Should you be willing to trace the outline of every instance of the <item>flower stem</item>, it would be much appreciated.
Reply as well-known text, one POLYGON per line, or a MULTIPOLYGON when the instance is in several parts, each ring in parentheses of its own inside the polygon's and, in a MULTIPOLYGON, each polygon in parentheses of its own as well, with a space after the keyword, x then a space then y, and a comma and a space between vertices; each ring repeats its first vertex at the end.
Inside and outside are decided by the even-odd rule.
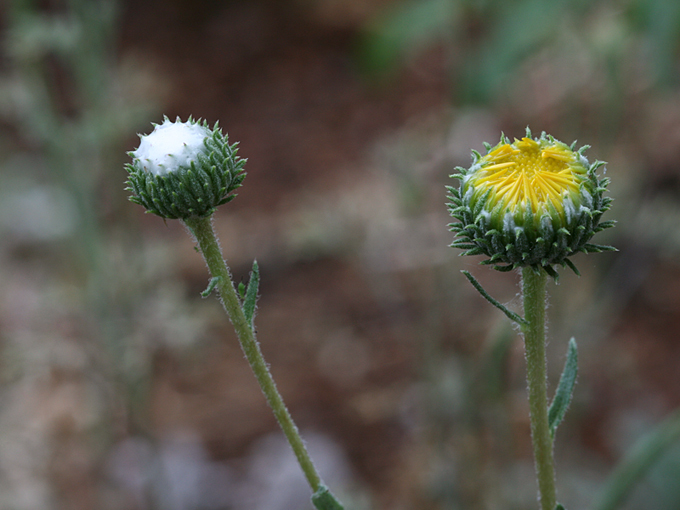
POLYGON ((218 278, 217 288, 224 308, 236 332, 243 351, 266 398, 289 443, 314 494, 322 487, 322 481, 314 465, 295 424, 278 390, 265 362, 254 332, 244 314, 227 265, 224 259, 212 225, 211 217, 204 218, 191 218, 183 221, 194 235, 212 276, 218 278))
POLYGON ((546 370, 545 337, 546 321, 546 294, 547 274, 543 271, 538 272, 530 267, 524 267, 522 271, 522 282, 525 323, 521 328, 524 337, 530 410, 531 431, 541 510, 556 510, 556 495, 553 453, 553 443, 549 427, 546 370))

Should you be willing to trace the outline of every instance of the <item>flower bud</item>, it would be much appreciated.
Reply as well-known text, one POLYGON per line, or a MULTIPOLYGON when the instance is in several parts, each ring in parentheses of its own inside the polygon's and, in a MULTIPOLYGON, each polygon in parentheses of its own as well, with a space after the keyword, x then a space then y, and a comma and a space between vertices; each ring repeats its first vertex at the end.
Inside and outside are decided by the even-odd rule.
POLYGON ((229 145, 227 136, 223 135, 217 124, 211 130, 205 121, 195 121, 190 118, 185 124, 178 119, 173 123, 166 117, 163 123, 155 126, 152 133, 141 136, 139 148, 129 154, 132 158, 132 163, 125 165, 129 175, 127 190, 132 192, 130 200, 145 207, 147 211, 168 219, 210 216, 218 206, 230 201, 235 197, 233 191, 240 187, 245 176, 243 169, 245 161, 237 156, 237 144, 229 145))
POLYGON ((529 128, 525 137, 512 143, 503 135, 495 147, 486 144, 487 154, 483 156, 473 151, 473 164, 469 169, 457 168, 458 173, 452 176, 460 181, 460 188, 447 187, 450 193, 449 211, 458 222, 450 225, 451 230, 457 234, 452 246, 466 250, 463 255, 485 254, 489 258, 482 262, 502 271, 529 266, 557 277, 553 264, 567 265, 579 274, 569 257, 579 252, 597 252, 615 249, 589 243, 594 234, 614 225, 613 221, 599 223, 603 213, 609 209, 612 199, 604 196, 609 179, 599 179, 596 170, 605 164, 599 161, 589 164, 583 153, 587 146, 577 150, 543 133, 539 138, 532 138, 529 128))

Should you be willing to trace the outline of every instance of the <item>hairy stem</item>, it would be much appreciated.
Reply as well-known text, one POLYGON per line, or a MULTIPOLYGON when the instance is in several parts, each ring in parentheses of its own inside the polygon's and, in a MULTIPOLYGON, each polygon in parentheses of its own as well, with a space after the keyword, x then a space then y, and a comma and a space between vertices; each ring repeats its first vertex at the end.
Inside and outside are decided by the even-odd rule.
POLYGON ((522 269, 522 282, 525 323, 521 328, 524 337, 530 410, 531 431, 541 510, 556 510, 556 494, 553 449, 553 443, 549 426, 546 369, 545 337, 546 323, 546 293, 547 275, 544 271, 536 272, 530 266, 522 269))
POLYGON ((223 256, 212 226, 212 219, 208 218, 191 218, 183 221, 194 235, 212 276, 218 278, 217 285, 223 306, 236 332, 243 351, 266 398, 289 443, 314 494, 322 487, 322 481, 314 466, 297 428, 278 390, 265 362, 254 332, 245 316, 228 268, 223 256))

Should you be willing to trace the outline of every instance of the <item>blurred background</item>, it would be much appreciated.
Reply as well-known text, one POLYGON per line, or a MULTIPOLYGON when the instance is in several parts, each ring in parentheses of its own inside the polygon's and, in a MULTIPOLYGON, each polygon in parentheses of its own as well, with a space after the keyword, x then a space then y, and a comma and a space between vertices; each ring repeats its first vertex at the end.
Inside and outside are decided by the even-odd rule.
MULTIPOLYGON (((554 389, 571 335, 579 343, 580 375, 571 408, 555 442, 560 501, 570 510, 591 508, 617 461, 680 404, 680 3, 674 0, 4 0, 0 12, 0 510, 300 510, 309 507, 308 492, 216 298, 200 299, 209 275, 180 223, 148 215, 126 199, 124 162, 154 121, 192 115, 220 125, 247 160, 248 177, 236 200, 216 212, 216 227, 236 281, 245 281, 255 257, 263 274, 257 326, 264 355, 326 481, 351 510, 466 510, 535 508, 535 493, 521 343, 503 315, 485 302, 459 273, 470 269, 494 297, 519 310, 517 273, 499 274, 452 250, 444 187, 456 165, 470 165, 470 151, 505 134, 521 138, 527 125, 569 143, 591 144, 587 157, 606 161, 617 228, 598 235, 597 242, 618 246, 618 253, 574 257, 582 277, 564 271, 558 285, 550 284, 549 374, 554 389)), ((621 509, 680 509, 680 446, 666 450, 621 509)))

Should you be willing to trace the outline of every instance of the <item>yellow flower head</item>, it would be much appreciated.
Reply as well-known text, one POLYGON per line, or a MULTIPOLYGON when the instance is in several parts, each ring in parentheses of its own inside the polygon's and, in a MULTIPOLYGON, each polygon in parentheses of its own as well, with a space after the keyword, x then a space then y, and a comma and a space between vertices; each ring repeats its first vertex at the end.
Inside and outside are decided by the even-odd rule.
POLYGON ((452 216, 460 221, 450 226, 457 236, 453 246, 466 249, 465 254, 486 254, 489 258, 486 262, 501 270, 530 265, 556 276, 552 266, 557 263, 575 268, 568 257, 579 251, 600 251, 610 248, 589 244, 589 240, 598 231, 613 225, 613 222, 599 223, 600 217, 609 207, 611 199, 603 196, 608 180, 598 178, 596 170, 605 163, 599 162, 590 165, 582 153, 587 147, 577 150, 543 133, 539 138, 533 138, 528 128, 526 137, 511 142, 503 135, 499 144, 494 147, 487 145, 487 154, 483 156, 473 152, 475 161, 469 169, 458 168, 459 173, 453 176, 462 182, 459 189, 449 187, 451 202, 449 206, 452 216))
POLYGON ((533 214, 553 208, 564 216, 564 196, 578 197, 580 184, 587 179, 587 171, 580 159, 579 154, 574 152, 566 145, 553 140, 543 140, 537 141, 527 137, 513 143, 501 143, 479 161, 481 168, 470 177, 477 198, 491 191, 490 206, 494 207, 500 205, 514 211, 531 207, 533 214))

